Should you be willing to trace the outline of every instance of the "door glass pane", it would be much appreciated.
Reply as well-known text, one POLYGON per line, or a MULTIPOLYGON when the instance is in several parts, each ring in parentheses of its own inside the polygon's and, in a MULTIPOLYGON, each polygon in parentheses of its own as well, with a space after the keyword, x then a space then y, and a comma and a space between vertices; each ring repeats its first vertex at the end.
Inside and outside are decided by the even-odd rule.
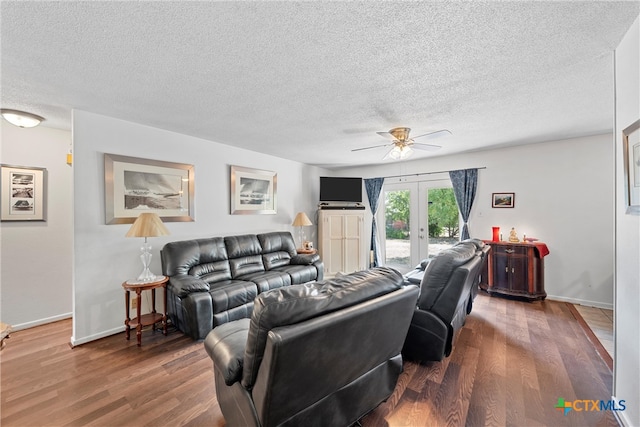
POLYGON ((432 257, 442 250, 452 247, 459 239, 459 213, 452 188, 433 188, 428 190, 428 229, 429 233, 428 256, 432 257))
POLYGON ((385 265, 402 270, 407 270, 411 262, 410 225, 410 190, 393 190, 391 191, 385 191, 385 229, 386 233, 385 246, 385 265))

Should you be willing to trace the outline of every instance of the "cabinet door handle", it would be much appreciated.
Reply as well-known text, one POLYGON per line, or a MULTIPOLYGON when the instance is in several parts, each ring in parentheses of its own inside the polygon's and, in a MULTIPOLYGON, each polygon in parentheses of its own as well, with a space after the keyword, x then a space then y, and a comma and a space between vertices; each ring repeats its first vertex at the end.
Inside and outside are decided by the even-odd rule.
POLYGON ((515 271, 514 267, 512 267, 511 272, 514 273, 514 269, 515 271))
POLYGON ((515 250, 511 249, 505 249, 505 251, 506 253, 511 254, 515 252, 515 250))
POLYGON ((505 272, 508 273, 509 271, 508 272, 508 267, 505 267, 505 272))

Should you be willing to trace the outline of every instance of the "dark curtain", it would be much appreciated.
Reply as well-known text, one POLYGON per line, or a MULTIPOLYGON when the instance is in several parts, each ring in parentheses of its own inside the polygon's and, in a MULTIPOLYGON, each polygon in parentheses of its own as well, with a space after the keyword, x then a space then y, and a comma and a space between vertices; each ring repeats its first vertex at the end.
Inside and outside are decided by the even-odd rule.
POLYGON ((452 183, 457 204, 464 222, 460 240, 468 239, 470 236, 468 226, 468 220, 475 196, 477 184, 478 169, 468 169, 464 170, 457 170, 448 172, 452 183))
POLYGON ((371 211, 373 216, 372 221, 371 243, 370 250, 372 251, 373 255, 372 259, 370 263, 370 267, 376 267, 381 265, 379 257, 379 245, 376 221, 376 214, 378 207, 379 198, 384 181, 384 178, 373 178, 369 179, 365 179, 364 181, 367 194, 371 211))

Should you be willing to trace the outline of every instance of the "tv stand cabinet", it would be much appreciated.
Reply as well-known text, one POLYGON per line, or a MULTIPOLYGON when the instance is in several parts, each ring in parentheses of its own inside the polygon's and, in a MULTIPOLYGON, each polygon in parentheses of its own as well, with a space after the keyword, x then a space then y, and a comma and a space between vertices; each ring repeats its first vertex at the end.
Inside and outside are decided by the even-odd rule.
POLYGON ((318 215, 318 231, 319 253, 325 267, 325 275, 331 277, 338 273, 349 273, 362 270, 366 268, 363 246, 364 238, 364 210, 358 209, 346 209, 334 210, 320 209, 318 215))
POLYGON ((544 256, 547 254, 540 250, 543 246, 545 250, 547 245, 541 244, 484 241, 492 247, 487 259, 481 279, 480 288, 491 294, 500 294, 532 300, 543 300, 547 295, 544 288, 544 256))

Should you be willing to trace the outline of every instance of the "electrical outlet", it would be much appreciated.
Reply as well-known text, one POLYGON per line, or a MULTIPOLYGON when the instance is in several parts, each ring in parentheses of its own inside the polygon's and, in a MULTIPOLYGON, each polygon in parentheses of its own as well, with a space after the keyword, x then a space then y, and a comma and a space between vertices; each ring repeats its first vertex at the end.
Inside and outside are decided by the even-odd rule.
POLYGON ((137 298, 131 300, 131 304, 130 305, 132 309, 136 309, 137 307, 137 298))

